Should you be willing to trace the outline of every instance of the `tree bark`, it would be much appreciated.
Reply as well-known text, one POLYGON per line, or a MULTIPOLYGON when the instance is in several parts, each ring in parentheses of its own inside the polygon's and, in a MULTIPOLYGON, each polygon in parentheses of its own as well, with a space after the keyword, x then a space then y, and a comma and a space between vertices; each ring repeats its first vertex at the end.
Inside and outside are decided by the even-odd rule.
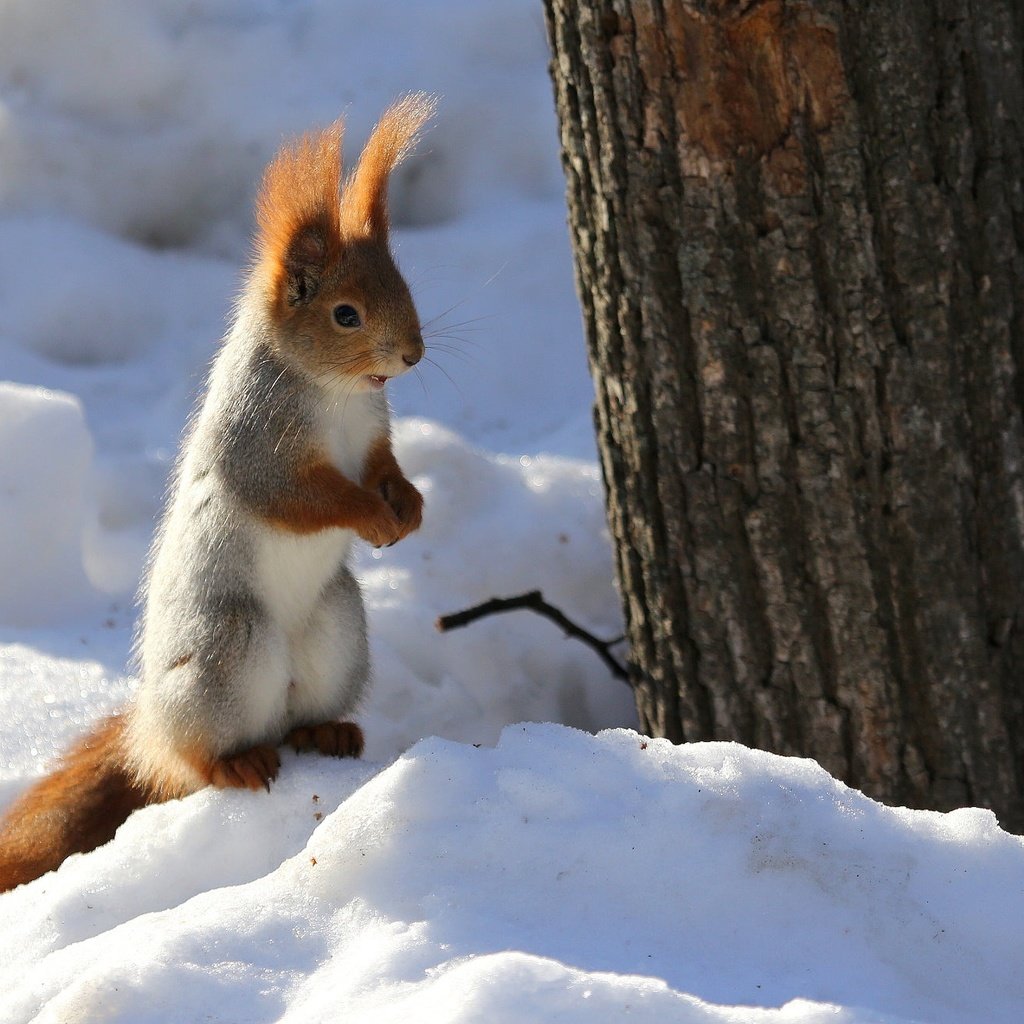
POLYGON ((677 741, 719 738, 815 759, 839 778, 886 802, 941 809, 970 804, 992 807, 1008 829, 1024 830, 1024 377, 1024 194, 1024 5, 1013 0, 861 0, 545 0, 578 283, 596 392, 596 426, 631 652, 631 678, 644 728, 677 741))

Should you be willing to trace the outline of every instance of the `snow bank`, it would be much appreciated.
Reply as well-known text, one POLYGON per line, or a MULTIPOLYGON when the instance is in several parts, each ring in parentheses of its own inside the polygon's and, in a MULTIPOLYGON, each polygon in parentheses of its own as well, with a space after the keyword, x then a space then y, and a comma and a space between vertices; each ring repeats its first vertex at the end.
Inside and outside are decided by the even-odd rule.
POLYGON ((637 1020, 699 1022, 1005 1022, 1018 1021, 1024 986, 1017 968, 1024 934, 1024 841, 1001 832, 988 812, 962 811, 947 815, 886 809, 833 780, 813 762, 777 757, 728 744, 671 745, 622 730, 593 737, 562 726, 508 727, 495 749, 424 740, 370 780, 366 766, 290 756, 272 795, 206 793, 136 814, 110 845, 7 897, 0 982, 9 1021, 331 1021, 343 1016, 400 1021, 637 1020))
POLYGON ((89 488, 94 445, 75 396, 0 381, 0 549, 0 618, 21 625, 80 610, 92 594, 83 566, 82 540, 93 513, 89 488))
POLYGON ((399 424, 395 444, 400 462, 424 495, 426 511, 422 530, 393 548, 364 554, 356 568, 368 602, 375 680, 361 721, 367 726, 367 757, 392 757, 426 734, 471 742, 495 743, 503 725, 519 720, 555 720, 592 730, 636 721, 631 690, 612 677, 594 653, 575 641, 567 640, 555 625, 525 610, 492 618, 442 635, 434 630, 436 617, 500 596, 541 588, 545 596, 598 635, 611 638, 620 631, 609 549, 593 541, 605 533, 599 474, 594 464, 552 456, 499 457, 473 448, 434 422, 407 419, 399 424))
POLYGON ((393 210, 397 224, 424 225, 450 220, 493 198, 496 188, 513 195, 561 199, 563 186, 556 156, 549 87, 542 74, 523 76, 523 65, 543 65, 545 46, 540 12, 529 3, 481 4, 476 0, 436 0, 412 5, 396 0, 314 0, 285 4, 267 0, 225 0, 184 6, 175 0, 108 0, 74 5, 8 0, 0 9, 0 207, 21 210, 56 209, 117 235, 158 247, 197 247, 216 252, 235 251, 247 232, 251 195, 263 166, 282 137, 334 119, 348 107, 352 150, 387 104, 404 91, 429 90, 445 97, 445 114, 429 145, 396 176, 393 210), (488 102, 502 105, 498 118, 488 102))

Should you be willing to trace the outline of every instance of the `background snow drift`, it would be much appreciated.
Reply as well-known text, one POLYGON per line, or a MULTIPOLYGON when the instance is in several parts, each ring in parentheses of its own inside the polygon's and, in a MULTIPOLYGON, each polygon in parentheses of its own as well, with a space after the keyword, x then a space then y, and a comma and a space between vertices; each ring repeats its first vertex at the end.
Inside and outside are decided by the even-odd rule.
POLYGON ((1024 933, 1024 845, 979 810, 940 815, 884 809, 832 780, 815 765, 714 743, 674 748, 621 729, 636 724, 629 693, 591 653, 529 613, 502 616, 441 637, 432 626, 437 614, 534 587, 602 637, 621 632, 591 427, 591 391, 573 286, 541 7, 533 0, 81 0, 0 0, 0 805, 7 805, 87 723, 127 699, 135 590, 182 427, 225 326, 248 254, 252 195, 263 166, 283 138, 345 114, 349 160, 386 104, 408 90, 439 94, 439 117, 420 150, 394 177, 394 246, 428 328, 431 364, 391 385, 399 459, 428 499, 424 529, 395 548, 358 556, 369 610, 376 683, 361 719, 369 740, 364 764, 288 755, 271 795, 207 792, 133 815, 110 845, 0 899, 0 1014, 5 1021, 326 1021, 357 1013, 386 1020, 786 1022, 1019 1021, 1024 992, 1016 967, 1024 933))

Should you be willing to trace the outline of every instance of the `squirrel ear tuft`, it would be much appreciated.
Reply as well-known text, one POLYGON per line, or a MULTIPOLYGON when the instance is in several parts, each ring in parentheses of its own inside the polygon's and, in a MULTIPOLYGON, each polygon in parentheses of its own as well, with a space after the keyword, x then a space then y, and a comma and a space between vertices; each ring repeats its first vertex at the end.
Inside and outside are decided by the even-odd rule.
POLYGON ((256 253, 258 264, 269 277, 273 293, 279 302, 291 307, 310 301, 319 289, 324 270, 340 251, 339 190, 340 186, 342 125, 340 121, 322 131, 309 133, 282 147, 265 172, 256 205, 257 224, 256 253))
POLYGON ((436 99, 422 92, 404 96, 388 109, 374 128, 363 150, 356 168, 343 187, 341 207, 342 228, 346 236, 386 239, 388 228, 387 190, 390 173, 415 147, 421 131, 436 109, 436 99))

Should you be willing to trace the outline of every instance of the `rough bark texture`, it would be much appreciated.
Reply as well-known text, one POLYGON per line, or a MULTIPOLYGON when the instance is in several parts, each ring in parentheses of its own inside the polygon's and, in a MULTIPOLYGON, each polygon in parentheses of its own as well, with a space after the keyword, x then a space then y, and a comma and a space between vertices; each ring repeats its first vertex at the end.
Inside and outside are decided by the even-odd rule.
POLYGON ((973 803, 994 808, 1007 828, 1024 829, 1024 433, 1022 427, 1024 336, 1024 5, 1013 0, 843 3, 836 0, 545 0, 579 286, 597 395, 596 420, 640 715, 648 731, 679 741, 725 737, 783 753, 812 756, 835 774, 883 801, 942 809, 973 803))

